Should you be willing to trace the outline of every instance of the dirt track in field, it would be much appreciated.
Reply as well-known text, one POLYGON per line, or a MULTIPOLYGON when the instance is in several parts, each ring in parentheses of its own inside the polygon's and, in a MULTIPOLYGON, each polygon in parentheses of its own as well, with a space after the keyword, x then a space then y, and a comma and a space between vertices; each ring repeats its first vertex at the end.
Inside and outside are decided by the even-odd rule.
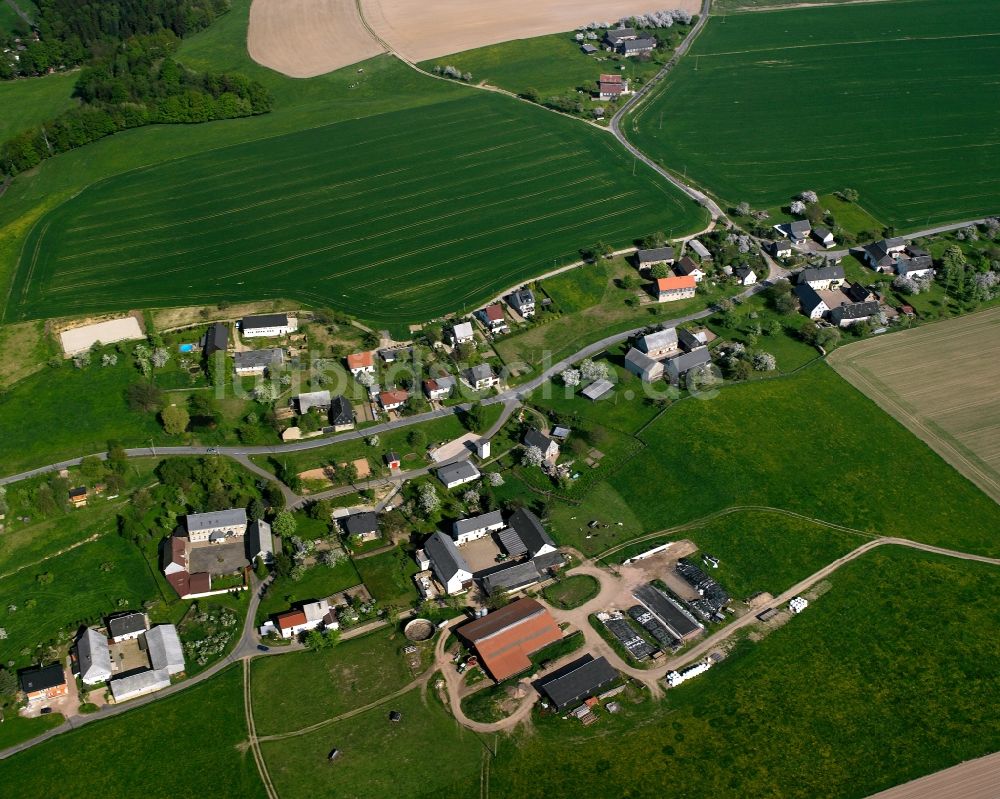
POLYGON ((965 762, 950 768, 876 794, 868 799, 996 799, 998 794, 997 787, 1000 783, 1000 752, 977 759, 965 762))
MULTIPOLYGON (((591 21, 614 21, 623 16, 646 12, 659 7, 640 0, 509 0, 493 3, 474 3, 469 0, 437 0, 432 4, 421 0, 360 0, 365 18, 376 33, 404 57, 412 61, 427 60, 491 44, 572 30, 591 21)), ((312 77, 355 63, 384 51, 363 25, 355 0, 252 0, 247 48, 254 61, 291 77, 312 77)), ((665 6, 699 12, 700 0, 673 0, 665 6)))
POLYGON ((830 364, 845 378, 918 436, 947 461, 1000 504, 1000 331, 1000 307, 989 310, 866 341, 836 350, 829 358, 830 364))

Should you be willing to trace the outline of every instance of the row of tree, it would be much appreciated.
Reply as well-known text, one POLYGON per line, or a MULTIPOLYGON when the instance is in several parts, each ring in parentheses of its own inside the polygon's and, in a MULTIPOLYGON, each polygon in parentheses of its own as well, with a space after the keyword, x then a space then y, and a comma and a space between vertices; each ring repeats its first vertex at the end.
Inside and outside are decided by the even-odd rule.
POLYGON ((189 71, 171 58, 180 42, 172 32, 162 31, 155 34, 130 39, 82 71, 74 93, 81 101, 80 105, 9 139, 0 148, 0 163, 7 174, 13 175, 35 166, 44 159, 81 146, 120 131, 155 123, 194 123, 262 114, 271 110, 273 99, 264 85, 238 74, 209 74, 189 71))

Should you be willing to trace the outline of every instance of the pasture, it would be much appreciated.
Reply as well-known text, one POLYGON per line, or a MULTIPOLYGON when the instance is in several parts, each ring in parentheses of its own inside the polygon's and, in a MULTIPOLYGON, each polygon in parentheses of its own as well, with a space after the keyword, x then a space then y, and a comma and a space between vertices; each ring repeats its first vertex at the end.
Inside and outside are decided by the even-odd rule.
POLYGON ((860 191, 860 204, 877 219, 901 229, 920 229, 929 223, 970 219, 997 212, 1000 161, 994 93, 988 90, 1000 68, 1000 6, 991 0, 904 0, 888 3, 852 4, 725 16, 712 19, 689 53, 626 127, 629 138, 649 155, 733 205, 743 200, 760 209, 784 204, 806 188, 823 194, 849 187, 860 191))
POLYGON ((94 722, 81 729, 65 733, 10 758, 0 761, 0 781, 3 785, 5 799, 27 799, 73 795, 83 797, 114 796, 142 796, 151 798, 210 795, 214 799, 261 799, 266 796, 249 749, 244 747, 247 737, 242 694, 242 676, 238 665, 202 684, 111 719, 94 722))
POLYGON ((294 731, 368 704, 401 688, 413 678, 400 652, 407 642, 401 633, 383 629, 362 637, 344 641, 329 649, 318 651, 291 652, 273 656, 256 658, 252 661, 251 678, 255 722, 259 734, 264 735, 294 731), (308 690, 287 690, 288 685, 308 686, 308 690))
MULTIPOLYGON (((4 111, 0 118, 0 142, 34 125, 51 118, 74 106, 77 102, 71 97, 78 73, 74 72, 53 74, 45 77, 0 81, 0 106, 4 111)), ((6 4, 0 0, 0 11, 6 4)))
POLYGON ((1000 361, 1000 307, 875 339, 868 340, 836 350, 829 362, 842 376, 925 442, 943 458, 995 500, 1000 503, 1000 378, 995 367, 1000 361))
POLYGON ((564 795, 566 773, 596 796, 660 797, 665 795, 853 799, 1000 748, 1000 725, 995 709, 999 644, 994 633, 998 619, 994 597, 1000 582, 997 568, 885 547, 849 564, 829 577, 830 588, 802 614, 757 643, 741 642, 727 660, 692 682, 669 691, 663 703, 627 703, 618 715, 601 714, 599 724, 589 729, 558 717, 536 718, 531 728, 502 743, 491 768, 491 795, 532 799, 564 795), (675 775, 683 775, 683 791, 674 793, 675 775), (527 765, 558 762, 552 770, 527 765))
POLYGON ((705 212, 641 167, 633 177, 631 162, 610 137, 547 112, 484 93, 437 105, 434 114, 409 110, 304 131, 133 171, 96 184, 43 217, 28 236, 7 309, 9 319, 114 309, 202 303, 239 299, 288 297, 308 304, 332 306, 376 323, 393 326, 474 308, 479 302, 551 265, 577 260, 577 249, 599 238, 622 245, 642 230, 667 227, 695 229, 705 212))

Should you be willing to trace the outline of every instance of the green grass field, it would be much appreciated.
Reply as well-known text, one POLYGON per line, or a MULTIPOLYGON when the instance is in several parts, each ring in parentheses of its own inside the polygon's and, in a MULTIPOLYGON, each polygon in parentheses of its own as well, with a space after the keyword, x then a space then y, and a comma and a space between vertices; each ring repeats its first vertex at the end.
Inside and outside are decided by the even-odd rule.
MULTIPOLYGON (((0 117, 0 142, 34 125, 54 117, 73 106, 76 102, 71 96, 78 74, 74 73, 63 73, 37 78, 30 78, 11 81, 0 81, 0 105, 5 111, 0 117)), ((6 4, 0 0, 0 11, 6 4)))
POLYGON ((398 547, 388 551, 369 557, 357 559, 355 563, 363 581, 374 598, 383 606, 401 607, 408 606, 419 597, 411 577, 418 572, 417 564, 402 548, 398 547))
POLYGON ((601 715, 599 723, 589 728, 551 716, 503 746, 491 770, 490 795, 530 798, 563 795, 567 773, 596 796, 658 797, 667 795, 793 799, 854 799, 1000 748, 1000 722, 995 711, 1000 644, 993 633, 999 620, 993 597, 1000 585, 997 568, 885 547, 850 564, 830 576, 831 589, 801 614, 760 642, 743 644, 728 660, 692 682, 668 692, 664 703, 627 704, 618 716, 601 715), (542 763, 558 764, 558 768, 539 768, 542 763), (683 791, 671 791, 683 779, 683 791))
POLYGON ((641 230, 672 225, 693 229, 701 226, 702 211, 643 169, 632 178, 629 160, 608 136, 535 108, 483 92, 437 106, 434 113, 411 110, 309 130, 183 159, 97 183, 41 219, 27 240, 7 312, 11 319, 115 309, 282 297, 339 308, 380 324, 416 321, 467 308, 553 263, 576 260, 578 248, 599 238, 623 245, 641 230))
POLYGON ((365 705, 401 688, 413 678, 400 652, 407 642, 401 633, 384 629, 365 636, 341 642, 331 649, 316 652, 306 651, 253 659, 251 674, 255 722, 260 735, 294 731, 365 705), (304 690, 287 690, 291 684, 304 690))
POLYGON ((600 590, 600 585, 595 578, 589 575, 575 575, 563 579, 543 589, 543 595, 546 600, 559 608, 568 609, 578 607, 596 596, 600 590))
POLYGON ((912 229, 937 221, 961 220, 996 213, 1000 167, 993 96, 982 89, 1000 69, 1000 6, 990 0, 905 0, 889 3, 858 4, 735 15, 712 19, 692 49, 664 83, 664 88, 636 114, 626 133, 644 151, 733 205, 744 200, 761 209, 785 203, 806 188, 823 194, 848 187, 858 189, 862 206, 884 223, 912 229))
POLYGON ((420 691, 414 690, 387 704, 306 735, 262 744, 262 749, 270 775, 282 799, 314 799, 318 797, 365 799, 383 799, 388 796, 409 797, 447 796, 470 797, 479 795, 480 767, 485 745, 475 734, 460 727, 442 706, 431 690, 424 699, 420 691), (386 717, 390 709, 400 710, 402 722, 390 723, 386 717), (341 749, 341 758, 331 763, 326 759, 332 748, 341 749))
POLYGON ((13 660, 20 666, 29 665, 37 646, 55 638, 66 641, 84 621, 95 621, 106 614, 122 608, 140 608, 143 602, 158 596, 156 583, 138 547, 115 533, 113 519, 104 526, 109 531, 96 540, 0 579, 0 593, 4 597, 2 626, 7 630, 8 637, 0 641, 0 662, 13 660), (37 575, 48 572, 54 578, 47 584, 39 583, 37 575), (112 564, 109 571, 102 570, 102 564, 112 564), (128 604, 121 607, 118 600, 126 600, 128 604), (17 609, 10 613, 10 605, 17 609))
POLYGON ((242 695, 242 676, 239 667, 233 667, 203 684, 112 719, 95 722, 79 730, 66 733, 0 762, 0 782, 8 799, 64 796, 70 794, 78 797, 143 796, 153 799, 187 796, 209 796, 219 799, 258 799, 266 796, 249 750, 244 748, 247 736, 242 695))

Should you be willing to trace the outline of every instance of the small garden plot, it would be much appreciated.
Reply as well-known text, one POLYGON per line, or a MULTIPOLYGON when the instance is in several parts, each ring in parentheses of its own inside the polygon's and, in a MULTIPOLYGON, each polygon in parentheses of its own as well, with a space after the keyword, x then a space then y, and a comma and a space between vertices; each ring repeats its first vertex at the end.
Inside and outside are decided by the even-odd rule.
POLYGON ((220 656, 227 650, 239 635, 241 629, 240 618, 236 612, 227 607, 204 603, 194 602, 177 629, 182 642, 188 673, 195 672, 220 656))
POLYGON ((593 577, 589 575, 573 575, 562 579, 546 587, 543 591, 544 598, 553 605, 562 609, 570 609, 578 607, 596 596, 600 590, 600 583, 593 577))

